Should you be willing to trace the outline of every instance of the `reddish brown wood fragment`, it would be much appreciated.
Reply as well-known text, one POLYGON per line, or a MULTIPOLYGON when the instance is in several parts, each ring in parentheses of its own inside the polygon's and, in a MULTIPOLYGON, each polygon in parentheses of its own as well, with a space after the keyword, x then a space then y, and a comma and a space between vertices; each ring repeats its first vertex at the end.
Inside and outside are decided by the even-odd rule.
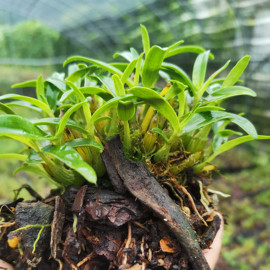
POLYGON ((87 185, 85 185, 81 187, 77 193, 74 201, 72 207, 72 212, 78 213, 82 211, 81 210, 83 205, 84 198, 87 190, 87 185))

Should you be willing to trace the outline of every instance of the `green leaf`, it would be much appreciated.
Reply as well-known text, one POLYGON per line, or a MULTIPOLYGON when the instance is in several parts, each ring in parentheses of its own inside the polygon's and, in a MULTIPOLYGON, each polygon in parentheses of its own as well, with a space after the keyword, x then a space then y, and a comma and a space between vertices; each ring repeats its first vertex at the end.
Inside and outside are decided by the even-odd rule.
POLYGON ((93 147, 101 151, 105 150, 104 149, 103 145, 94 140, 86 138, 79 138, 70 141, 66 143, 65 144, 65 145, 73 148, 80 147, 93 147))
POLYGON ((86 75, 90 73, 91 74, 100 68, 97 68, 99 67, 93 65, 93 66, 86 67, 78 70, 69 75, 69 76, 65 79, 74 83, 80 79, 85 77, 86 75))
POLYGON ((84 101, 77 104, 76 104, 69 109, 64 115, 61 119, 59 123, 59 125, 56 133, 55 136, 56 139, 61 137, 64 130, 66 126, 67 122, 73 113, 77 111, 83 104, 86 104, 86 101, 84 101))
POLYGON ((99 122, 106 120, 112 120, 112 118, 108 116, 102 116, 104 117, 100 117, 95 120, 94 125, 95 125, 99 122))
POLYGON ((256 139, 260 140, 265 139, 270 139, 270 136, 258 135, 257 138, 255 138, 249 135, 241 137, 229 141, 221 145, 205 162, 206 163, 210 162, 217 156, 223 153, 224 152, 229 150, 240 144, 250 141, 256 140, 256 139))
POLYGON ((150 49, 150 41, 148 32, 145 26, 141 24, 140 26, 141 28, 142 39, 143 47, 145 55, 147 55, 150 49))
POLYGON ((139 81, 141 72, 141 66, 142 60, 144 53, 141 53, 139 57, 136 64, 136 69, 134 79, 134 86, 138 86, 139 85, 139 81))
POLYGON ((15 115, 16 114, 15 111, 14 111, 10 108, 9 107, 9 106, 0 102, 0 111, 2 111, 6 113, 7 114, 14 114, 15 115))
POLYGON ((42 113, 42 110, 39 108, 27 102, 21 101, 12 101, 14 102, 6 103, 5 104, 6 106, 11 107, 20 107, 32 110, 39 113, 42 113))
POLYGON ((132 119, 135 113, 135 106, 133 102, 121 102, 121 100, 118 104, 117 108, 117 112, 119 119, 123 121, 127 121, 131 119, 132 119))
POLYGON ((211 124, 224 119, 228 119, 233 117, 234 116, 230 116, 225 112, 220 112, 222 113, 221 115, 219 111, 206 111, 208 112, 195 113, 191 119, 184 127, 182 131, 182 134, 189 133, 192 131, 199 129, 206 125, 211 124))
POLYGON ((130 48, 130 51, 127 51, 117 52, 112 56, 115 58, 120 56, 127 60, 127 61, 131 62, 139 57, 139 55, 137 51, 133 48, 130 48))
POLYGON ((63 65, 64 67, 68 64, 72 62, 83 62, 90 63, 96 65, 100 67, 104 70, 109 72, 113 74, 118 74, 120 77, 122 74, 122 72, 116 68, 111 65, 99 60, 78 56, 72 56, 65 61, 63 65))
POLYGON ((181 80, 182 79, 184 83, 185 84, 189 87, 194 97, 195 96, 197 95, 197 91, 190 78, 185 72, 185 71, 181 69, 181 68, 176 65, 168 63, 163 62, 162 66, 162 70, 163 70, 168 73, 171 77, 177 80, 181 80))
POLYGON ((237 96, 246 95, 254 97, 256 96, 256 93, 252 90, 246 87, 240 86, 230 86, 232 87, 223 88, 219 90, 213 91, 210 95, 205 98, 206 101, 211 102, 215 101, 215 102, 219 101, 232 97, 237 96))
POLYGON ((159 73, 158 73, 161 67, 166 51, 158 46, 153 46, 149 51, 149 52, 146 56, 146 58, 143 66, 142 75, 142 83, 144 87, 150 87, 150 88, 154 86, 159 77, 159 73))
POLYGON ((13 135, 35 140, 42 140, 47 139, 47 134, 33 124, 29 121, 22 117, 17 115, 0 115, 0 134, 9 137, 13 135))
POLYGON ((209 111, 224 111, 225 109, 221 107, 213 106, 205 106, 198 108, 196 111, 196 113, 204 112, 209 111))
POLYGON ((129 63, 129 64, 125 70, 121 78, 122 83, 125 84, 128 79, 132 73, 135 67, 138 60, 139 59, 134 59, 133 61, 129 63))
POLYGON ((130 93, 139 98, 151 106, 164 116, 171 124, 173 128, 176 132, 178 132, 180 127, 177 116, 174 110, 170 104, 169 104, 165 98, 161 97, 158 93, 153 90, 149 88, 143 87, 134 87, 129 90, 130 93))
POLYGON ((57 102, 58 98, 57 98, 59 94, 60 90, 54 85, 50 83, 47 83, 46 86, 46 90, 45 94, 49 107, 50 105, 51 110, 55 111, 55 110, 57 106, 57 102))
POLYGON ((121 96, 125 95, 125 91, 124 86, 119 76, 115 74, 115 75, 112 76, 113 81, 115 90, 117 95, 117 96, 121 96))
POLYGON ((16 94, 8 94, 0 96, 0 100, 11 99, 15 99, 25 101, 31 103, 31 104, 36 106, 40 108, 40 109, 46 113, 51 117, 53 117, 53 114, 49 106, 45 103, 41 101, 34 98, 28 97, 29 96, 24 96, 16 94))
MULTIPOLYGON (((165 58, 167 58, 178 54, 185 53, 195 53, 200 54, 206 51, 205 50, 205 49, 199 46, 182 46, 178 48, 174 48, 174 49, 167 52, 165 56, 165 58)), ((214 55, 210 53, 209 56, 210 59, 214 59, 214 55)))
POLYGON ((34 164, 25 164, 17 169, 12 173, 15 174, 21 171, 25 171, 35 173, 33 174, 38 175, 43 178, 47 180, 52 183, 58 187, 62 187, 62 185, 53 180, 40 165, 34 164))
POLYGON ((241 136, 242 134, 242 133, 232 130, 226 129, 218 132, 217 132, 213 138, 212 144, 212 148, 214 152, 223 144, 228 141, 229 137, 233 135, 237 135, 241 136))
MULTIPOLYGON (((41 100, 42 101, 43 100, 45 96, 44 83, 43 77, 40 75, 37 80, 36 83, 36 95, 37 99, 41 100)), ((47 102, 46 100, 45 104, 47 102)))
POLYGON ((197 89, 198 90, 201 88, 204 82, 206 73, 208 60, 209 54, 210 51, 205 51, 197 56, 197 57, 194 64, 192 76, 192 81, 194 85, 197 89))
POLYGON ((30 80, 28 81, 27 81, 20 83, 12 85, 12 88, 19 88, 32 87, 36 87, 36 80, 30 80))
POLYGON ((126 101, 134 99, 135 98, 131 95, 124 95, 126 96, 116 97, 114 98, 105 103, 94 112, 91 118, 91 121, 94 123, 98 120, 100 116, 108 110, 116 106, 117 106, 120 101, 126 101))
POLYGON ((219 74, 224 70, 226 69, 230 62, 230 60, 226 62, 225 65, 224 65, 210 76, 204 84, 199 91, 200 96, 202 96, 207 88, 218 74, 219 74))
MULTIPOLYGON (((58 126, 62 118, 42 118, 44 119, 40 119, 32 121, 32 123, 36 126, 42 125, 53 126, 58 126)), ((84 134, 87 134, 87 132, 83 126, 72 120, 68 119, 68 121, 66 123, 66 127, 76 130, 77 130, 84 134)))
POLYGON ((97 180, 97 178, 96 174, 94 170, 90 165, 83 161, 81 157, 78 153, 77 151, 70 147, 63 145, 65 146, 48 145, 42 149, 43 153, 46 153, 54 157, 62 162, 66 165, 74 170, 80 174, 89 182, 95 184, 97 180))
POLYGON ((22 161, 25 161, 27 159, 27 155, 12 153, 6 153, 4 154, 0 154, 0 158, 14 159, 22 161))
POLYGON ((233 86, 239 79, 243 72, 247 66, 249 62, 250 58, 250 56, 248 55, 246 56, 245 56, 237 62, 238 63, 234 66, 225 79, 222 85, 222 88, 229 87, 233 86))
POLYGON ((107 92, 108 92, 114 97, 116 97, 117 96, 113 81, 111 77, 105 76, 100 76, 94 75, 90 77, 95 78, 103 84, 107 90, 107 92))
POLYGON ((171 80, 171 81, 173 84, 168 91, 165 96, 165 99, 168 100, 169 100, 175 97, 176 96, 177 96, 183 91, 187 88, 187 86, 178 81, 174 80, 171 80))
POLYGON ((157 134, 161 135, 165 142, 168 143, 169 141, 168 137, 166 135, 161 129, 157 128, 153 128, 152 131, 153 132, 157 133, 157 134))

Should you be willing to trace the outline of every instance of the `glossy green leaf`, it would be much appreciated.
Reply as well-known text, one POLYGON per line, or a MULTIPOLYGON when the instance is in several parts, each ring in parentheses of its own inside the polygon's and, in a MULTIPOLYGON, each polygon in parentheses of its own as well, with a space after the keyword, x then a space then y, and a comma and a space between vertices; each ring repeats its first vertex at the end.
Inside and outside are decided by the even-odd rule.
POLYGON ((51 117, 53 117, 53 114, 49 106, 45 103, 41 101, 34 98, 28 97, 29 96, 24 96, 16 94, 7 94, 0 96, 0 100, 11 99, 13 99, 25 101, 30 103, 35 106, 39 107, 40 109, 46 113, 51 117))
POLYGON ((47 134, 33 124, 29 121, 22 117, 17 115, 0 115, 0 134, 9 137, 13 135, 27 138, 28 139, 38 140, 42 140, 46 139, 47 134))
POLYGON ((36 164, 24 164, 24 165, 16 169, 13 173, 15 174, 21 171, 25 171, 34 173, 34 174, 39 176, 47 180, 52 183, 58 187, 62 187, 62 185, 61 185, 52 179, 40 165, 36 164))
POLYGON ((54 73, 52 77, 48 78, 47 77, 46 83, 50 83, 52 84, 60 90, 63 91, 66 89, 66 85, 64 81, 64 73, 62 77, 61 78, 61 74, 55 73, 54 73))
POLYGON ((6 103, 4 104, 8 106, 9 107, 20 107, 30 110, 40 113, 42 113, 42 110, 39 108, 27 102, 21 101, 14 101, 12 102, 6 103))
POLYGON ((240 86, 230 86, 232 87, 223 88, 219 90, 213 91, 210 95, 205 98, 206 101, 211 102, 215 101, 215 102, 223 100, 228 98, 237 96, 246 95, 254 97, 256 96, 256 93, 252 90, 246 87, 240 86))
POLYGON ((131 119, 132 119, 135 113, 135 106, 133 102, 121 102, 121 100, 118 104, 117 108, 117 112, 119 119, 123 121, 127 121, 131 119))
POLYGON ((80 90, 84 95, 95 95, 99 96, 106 101, 107 101, 113 98, 113 95, 107 91, 101 88, 92 86, 90 87, 81 87, 80 90))
POLYGON ((107 90, 107 92, 108 92, 114 97, 116 97, 117 96, 113 81, 111 77, 105 76, 100 76, 95 75, 91 76, 91 77, 95 78, 102 83, 107 90))
POLYGON ((125 91, 124 86, 119 76, 115 74, 112 77, 114 85, 114 86, 117 96, 121 96, 125 95, 125 91))
POLYGON ((55 146, 49 145, 43 148, 43 153, 46 153, 56 158, 62 162, 66 165, 74 170, 80 174, 89 182, 95 184, 97 180, 97 178, 96 174, 94 170, 90 165, 83 161, 81 157, 76 150, 75 151, 72 147, 64 146, 55 146))
POLYGON ((14 159, 22 161, 25 161, 27 159, 27 155, 12 153, 7 153, 3 154, 0 154, 0 158, 7 159, 14 159))
POLYGON ((230 62, 230 60, 228 61, 219 69, 210 76, 204 84, 199 91, 200 96, 202 96, 205 91, 207 88, 211 83, 217 75, 219 75, 222 71, 226 69, 230 62))
POLYGON ((65 128, 68 121, 72 114, 76 112, 83 104, 86 104, 86 101, 84 101, 77 104, 76 104, 69 109, 64 115, 61 119, 59 123, 59 125, 57 131, 55 135, 55 138, 60 138, 65 128))
POLYGON ((27 159, 25 160, 25 164, 31 165, 35 164, 39 164, 43 162, 43 160, 36 151, 32 150, 28 153, 27 159))
MULTIPOLYGON (((33 124, 37 126, 43 125, 52 126, 58 126, 62 118, 42 118, 44 119, 39 119, 32 121, 33 124)), ((68 119, 68 121, 66 123, 66 127, 76 130, 80 131, 82 133, 87 134, 87 132, 83 126, 72 120, 68 119)))
POLYGON ((141 28, 142 39, 143 47, 145 55, 147 55, 150 49, 150 41, 148 32, 145 26, 141 24, 140 26, 141 28))
POLYGON ((241 136, 242 134, 242 133, 231 130, 225 129, 215 134, 213 138, 212 144, 212 148, 214 152, 223 144, 228 141, 228 140, 230 136, 235 135, 241 136))
POLYGON ((58 88, 54 85, 50 83, 47 83, 45 87, 46 87, 45 95, 49 106, 50 106, 51 110, 55 111, 56 107, 57 107, 57 103, 59 92, 59 88, 58 88))
POLYGON ((104 70, 109 72, 113 74, 117 74, 121 76, 122 74, 122 72, 116 68, 111 65, 99 60, 78 56, 72 56, 65 61, 63 65, 64 67, 68 64, 74 62, 81 62, 90 63, 96 65, 100 67, 104 70))
POLYGON ((147 55, 143 66, 142 73, 142 83, 144 87, 150 87, 150 88, 154 86, 159 77, 159 71, 161 67, 161 66, 166 52, 167 51, 158 46, 153 46, 149 51, 147 55))
POLYGON ((126 82, 129 78, 133 72, 134 69, 138 60, 139 59, 134 59, 133 61, 129 63, 129 64, 123 73, 122 77, 121 78, 122 83, 125 84, 126 82))
POLYGON ((101 151, 105 150, 104 149, 103 145, 94 140, 86 138, 79 138, 70 141, 66 143, 65 144, 65 145, 73 148, 80 147, 93 147, 101 151))
POLYGON ((19 88, 32 87, 36 87, 36 80, 30 80, 28 81, 27 81, 20 83, 12 85, 12 88, 19 88))
MULTIPOLYGON (((255 140, 255 138, 251 136, 247 135, 247 136, 240 137, 229 141, 221 145, 205 162, 210 162, 217 156, 223 153, 224 152, 229 150, 233 148, 238 145, 246 142, 255 140)), ((268 136, 258 135, 256 139, 260 140, 269 139, 270 139, 270 136, 268 136)))
POLYGON ((139 57, 139 55, 137 51, 133 48, 130 48, 130 51, 126 51, 118 52, 113 55, 114 58, 117 57, 121 56, 122 57, 128 61, 131 62, 139 57))
POLYGON ((213 106, 205 106, 198 108, 196 111, 196 113, 211 111, 224 111, 225 109, 221 107, 213 106))
MULTIPOLYGON (((166 53, 165 58, 167 58, 178 54, 185 53, 193 53, 200 54, 206 51, 205 50, 205 49, 199 46, 182 46, 178 48, 174 48, 173 50, 170 50, 166 53)), ((209 56, 210 59, 214 59, 214 55, 210 53, 209 56)))
POLYGON ((171 77, 177 80, 181 80, 182 79, 184 84, 186 84, 190 89, 193 94, 194 97, 197 93, 196 89, 192 82, 190 78, 186 73, 186 72, 176 65, 168 63, 163 62, 162 66, 162 70, 163 70, 168 73, 171 77))
POLYGON ((69 75, 66 79, 69 81, 73 82, 74 83, 80 79, 84 78, 87 74, 91 74, 99 69, 98 67, 93 65, 93 66, 86 67, 78 70, 69 75))
MULTIPOLYGON (((42 100, 40 101, 44 101, 43 98, 45 97, 44 82, 43 77, 40 75, 37 80, 36 83, 36 93, 37 99, 42 100)), ((45 104, 47 102, 46 100, 45 104)))
POLYGON ((100 122, 106 120, 112 120, 112 118, 108 116, 104 116, 97 118, 94 123, 94 125, 95 125, 100 122))
POLYGON ((98 120, 100 116, 110 109, 116 106, 117 106, 120 101, 126 101, 134 99, 135 98, 131 95, 124 95, 126 96, 116 97, 114 98, 105 103, 94 112, 91 118, 91 121, 94 123, 98 120))
POLYGON ((168 137, 166 135, 161 129, 157 128, 153 128, 152 131, 153 132, 157 133, 157 134, 161 135, 165 142, 168 143, 169 141, 168 137))
POLYGON ((197 57, 194 64, 192 76, 192 81, 195 87, 199 90, 202 86, 204 82, 206 73, 208 60, 209 54, 210 51, 205 51, 197 56, 197 57))
POLYGON ((184 44, 184 40, 182 40, 175 42, 175 43, 168 47, 166 51, 165 57, 166 59, 166 56, 169 52, 174 50, 178 48, 178 46, 182 44, 183 42, 184 44))
POLYGON ((139 98, 151 106, 164 116, 171 124, 173 128, 176 132, 178 132, 180 127, 178 119, 176 114, 174 110, 170 104, 169 104, 165 98, 161 97, 158 93, 153 90, 149 88, 143 87, 134 87, 129 90, 130 93, 139 98))
POLYGON ((237 62, 238 63, 234 66, 225 79, 222 85, 222 88, 229 87, 233 86, 239 79, 243 72, 246 68, 249 62, 250 58, 250 56, 246 55, 248 56, 245 56, 237 62))
POLYGON ((165 96, 165 99, 168 100, 169 100, 177 96, 183 91, 187 88, 187 86, 183 84, 182 83, 175 80, 171 80, 171 81, 173 84, 168 91, 165 96))
POLYGON ((7 114, 16 114, 15 111, 14 111, 10 108, 9 107, 7 104, 4 104, 0 102, 0 111, 2 111, 6 113, 7 114))
POLYGON ((139 81, 141 72, 141 67, 142 59, 144 55, 144 53, 141 53, 139 57, 136 64, 136 69, 134 77, 134 86, 138 86, 139 85, 139 81))

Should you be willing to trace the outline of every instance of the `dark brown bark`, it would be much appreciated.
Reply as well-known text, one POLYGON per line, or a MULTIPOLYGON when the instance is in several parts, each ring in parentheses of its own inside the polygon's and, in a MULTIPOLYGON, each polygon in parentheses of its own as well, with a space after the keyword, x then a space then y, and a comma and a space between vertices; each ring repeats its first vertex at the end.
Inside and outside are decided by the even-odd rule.
POLYGON ((160 217, 174 234, 182 247, 186 250, 193 270, 210 270, 209 266, 202 252, 194 231, 190 225, 186 217, 179 207, 162 188, 156 180, 150 173, 144 163, 140 162, 134 162, 127 159, 124 155, 121 143, 119 137, 116 137, 105 145, 105 150, 103 154, 103 160, 109 176, 112 183, 117 185, 123 183, 129 192, 160 217))

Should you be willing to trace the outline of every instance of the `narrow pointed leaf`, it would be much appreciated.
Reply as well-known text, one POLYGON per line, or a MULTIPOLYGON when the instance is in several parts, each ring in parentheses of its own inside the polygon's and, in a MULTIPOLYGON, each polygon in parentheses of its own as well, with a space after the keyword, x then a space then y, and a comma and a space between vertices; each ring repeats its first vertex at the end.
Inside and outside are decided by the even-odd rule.
POLYGON ((197 57, 194 64, 192 76, 192 81, 195 87, 199 90, 202 86, 204 82, 206 73, 208 60, 209 52, 210 51, 205 51, 197 56, 197 57))
POLYGON ((101 151, 105 150, 104 149, 103 145, 94 140, 85 138, 79 138, 70 141, 66 143, 65 144, 65 145, 73 148, 80 147, 93 147, 101 151))
POLYGON ((145 26, 141 24, 140 26, 141 26, 142 39, 143 47, 145 55, 147 55, 150 49, 150 41, 148 32, 145 26))
POLYGON ((166 135, 161 129, 157 128, 153 128, 152 131, 153 132, 157 133, 157 134, 161 135, 165 142, 168 143, 169 141, 168 137, 166 135))
POLYGON ((65 61, 63 65, 64 67, 68 64, 74 62, 83 62, 90 63, 96 65, 100 67, 104 70, 109 72, 113 74, 117 74, 121 76, 122 74, 122 72, 118 69, 109 64, 106 63, 102 61, 90 58, 83 57, 79 56, 72 56, 65 61))
POLYGON ((115 74, 115 75, 112 76, 113 81, 115 90, 117 95, 117 96, 121 96, 125 95, 125 91, 124 86, 119 76, 115 74))
POLYGON ((47 101, 48 105, 50 106, 51 110, 55 111, 55 110, 57 106, 58 96, 60 91, 59 90, 56 86, 50 83, 46 83, 45 85, 46 89, 45 94, 47 101))
POLYGON ((37 80, 36 83, 36 93, 37 99, 42 100, 42 97, 45 97, 44 85, 44 81, 42 76, 40 75, 37 80))
POLYGON ((256 96, 256 92, 246 87, 240 86, 232 86, 230 87, 222 88, 219 90, 213 91, 210 95, 205 98, 206 101, 211 102, 215 101, 215 102, 227 99, 228 98, 237 96, 246 95, 254 97, 256 96))
POLYGON ((80 174, 89 182, 95 184, 97 180, 97 178, 96 174, 94 170, 90 165, 83 161, 81 157, 78 153, 77 151, 70 147, 63 145, 65 146, 54 146, 50 145, 43 148, 43 153, 46 153, 56 158, 80 174))
POLYGON ((136 69, 134 79, 134 86, 138 86, 139 85, 139 81, 141 72, 142 59, 144 54, 143 52, 139 57, 136 64, 136 69))
POLYGON ((12 88, 19 88, 32 87, 36 87, 36 80, 30 80, 28 81, 27 81, 20 83, 12 85, 12 88))
POLYGON ((6 94, 1 96, 0 95, 0 100, 11 99, 13 99, 25 101, 31 103, 31 104, 36 106, 45 112, 50 116, 53 116, 52 112, 49 106, 45 103, 41 101, 34 98, 28 97, 29 96, 24 96, 16 94, 6 94))
POLYGON ((174 130, 178 131, 180 127, 177 116, 174 110, 170 104, 169 104, 165 98, 161 97, 158 93, 153 90, 149 88, 143 87, 134 87, 129 90, 130 93, 139 98, 151 106, 164 116, 171 124, 174 130))
POLYGON ((98 120, 101 115, 110 109, 116 106, 117 106, 120 101, 126 101, 134 99, 135 98, 131 95, 127 95, 120 97, 116 97, 112 99, 105 103, 94 112, 91 118, 91 121, 94 123, 98 120))
POLYGON ((95 125, 100 122, 103 121, 108 120, 112 120, 112 118, 108 116, 103 116, 98 118, 97 118, 94 123, 94 125, 95 125))
POLYGON ((165 99, 169 100, 177 96, 183 91, 187 88, 187 86, 178 81, 174 80, 172 80, 170 81, 174 83, 173 84, 168 91, 165 96, 165 99))
POLYGON ((117 52, 112 56, 115 58, 120 56, 127 60, 128 62, 132 62, 133 60, 138 58, 139 56, 138 52, 133 48, 130 48, 130 51, 127 51, 117 52))
MULTIPOLYGON (((42 118, 44 119, 40 119, 32 121, 32 123, 36 126, 40 126, 44 125, 51 126, 58 126, 62 118, 42 118)), ((80 131, 82 133, 87 134, 87 132, 83 126, 72 120, 68 119, 68 121, 66 123, 66 127, 76 130, 80 131)))
POLYGON ((129 63, 129 64, 123 73, 122 77, 121 78, 122 83, 125 84, 127 80, 128 80, 134 69, 138 60, 139 59, 134 59, 133 61, 129 63))
MULTIPOLYGON (((165 58, 167 58, 178 54, 185 53, 193 53, 200 54, 206 51, 205 50, 205 49, 199 46, 182 46, 178 48, 174 48, 174 49, 167 52, 165 56, 165 58)), ((210 59, 214 59, 214 55, 210 53, 209 56, 210 59)))
POLYGON ((218 74, 219 74, 224 70, 226 69, 230 62, 230 60, 228 61, 219 69, 210 76, 204 84, 199 91, 200 95, 202 96, 205 91, 207 88, 218 74))
POLYGON ((250 58, 250 56, 248 55, 246 56, 245 56, 237 62, 238 63, 234 66, 225 79, 222 85, 222 88, 233 86, 239 79, 243 72, 246 68, 249 62, 250 58))
POLYGON ((110 94, 114 97, 116 97, 117 96, 113 81, 111 77, 103 76, 104 77, 100 76, 95 75, 91 76, 91 77, 95 78, 103 84, 110 94))
POLYGON ((14 111, 10 108, 9 107, 9 106, 0 102, 0 111, 2 111, 6 113, 7 114, 14 114, 15 115, 16 114, 15 111, 14 111))
POLYGON ((143 67, 142 74, 142 83, 144 87, 153 87, 159 77, 159 71, 163 62, 163 61, 166 51, 158 46, 153 46, 149 51, 149 52, 146 57, 143 67))
POLYGON ((256 140, 257 139, 259 140, 270 139, 270 136, 258 135, 256 139, 253 137, 249 135, 241 137, 229 141, 221 145, 206 161, 206 162, 210 162, 217 156, 223 153, 224 152, 229 150, 240 144, 250 141, 256 140))
POLYGON ((6 153, 4 154, 0 154, 0 158, 14 159, 22 161, 25 161, 27 159, 27 155, 12 153, 6 153))
POLYGON ((24 118, 17 115, 0 115, 0 134, 5 136, 14 135, 22 137, 29 139, 38 140, 42 140, 46 139, 47 134, 33 124, 29 121, 24 118))
POLYGON ((97 68, 99 67, 93 65, 93 66, 86 67, 78 70, 69 75, 66 79, 69 81, 73 82, 74 83, 80 79, 84 78, 87 74, 91 74, 100 68, 97 68))

